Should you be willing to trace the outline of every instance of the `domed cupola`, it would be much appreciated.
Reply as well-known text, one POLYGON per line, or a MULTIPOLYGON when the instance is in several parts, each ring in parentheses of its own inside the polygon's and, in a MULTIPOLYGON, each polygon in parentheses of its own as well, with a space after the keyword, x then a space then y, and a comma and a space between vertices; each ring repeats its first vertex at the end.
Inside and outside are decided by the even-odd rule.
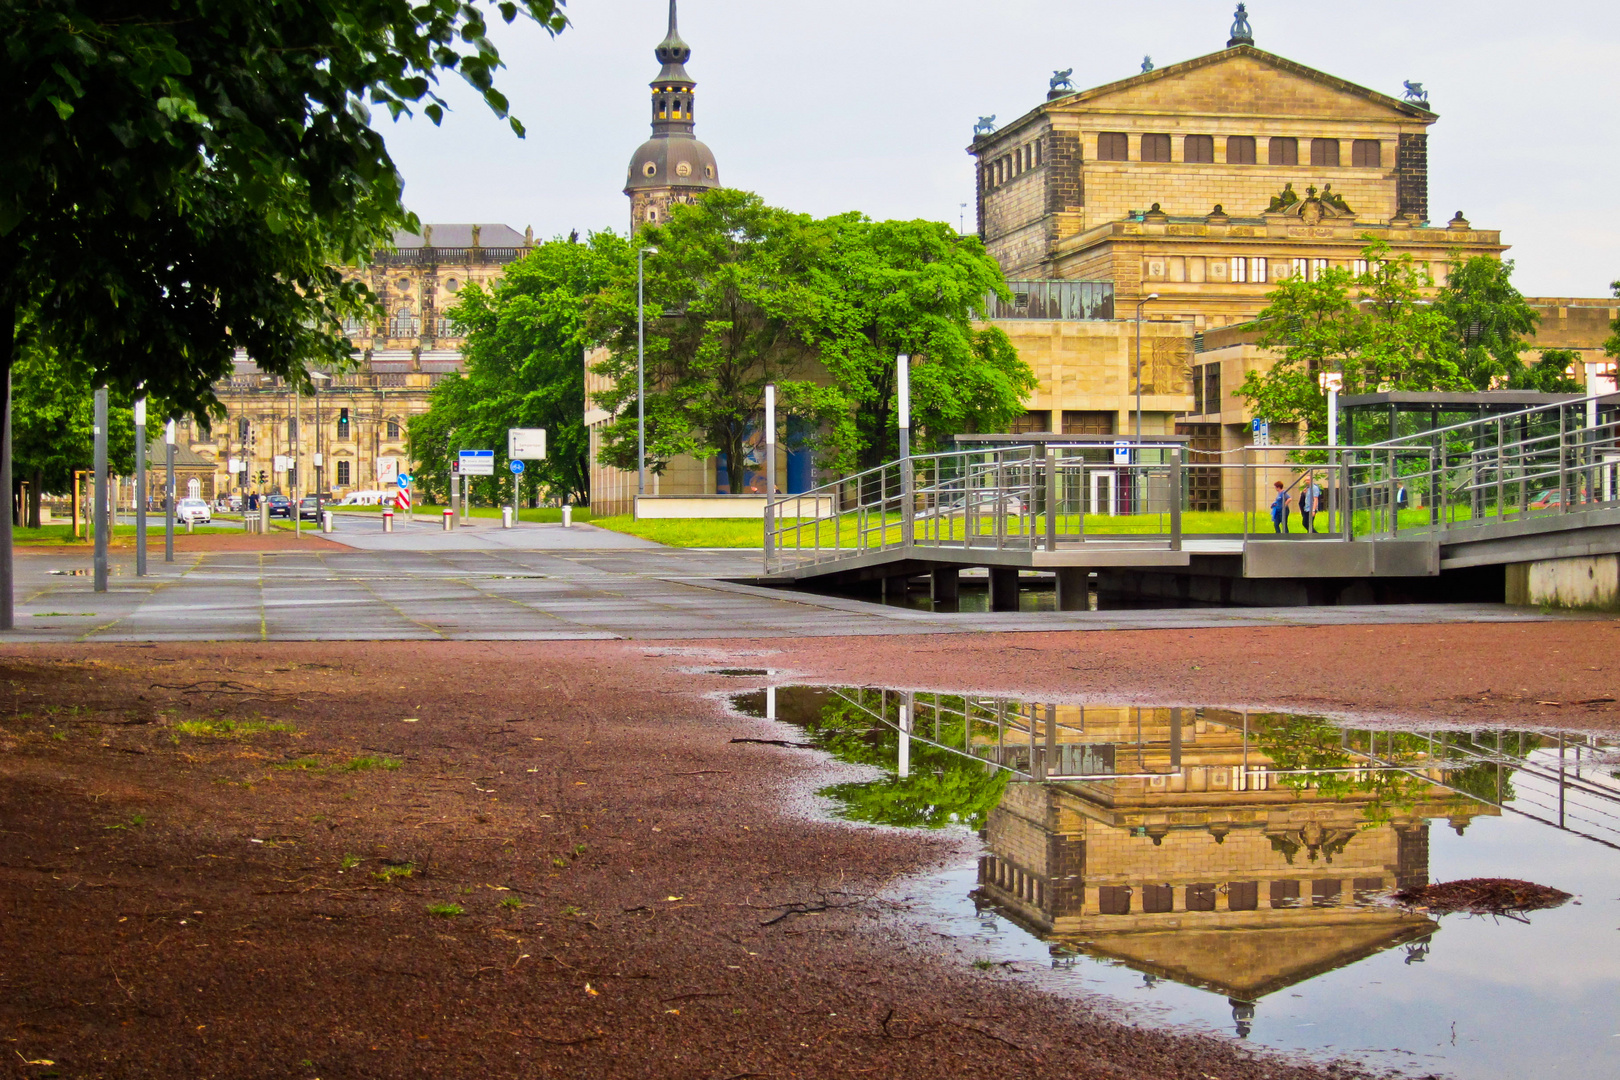
POLYGON ((624 193, 631 198, 631 230, 666 219, 670 203, 695 201, 703 192, 720 186, 716 163, 711 150, 694 136, 695 83, 684 69, 692 51, 678 33, 676 0, 671 0, 668 33, 654 52, 662 67, 657 79, 652 83, 652 137, 637 150, 631 161, 624 193))

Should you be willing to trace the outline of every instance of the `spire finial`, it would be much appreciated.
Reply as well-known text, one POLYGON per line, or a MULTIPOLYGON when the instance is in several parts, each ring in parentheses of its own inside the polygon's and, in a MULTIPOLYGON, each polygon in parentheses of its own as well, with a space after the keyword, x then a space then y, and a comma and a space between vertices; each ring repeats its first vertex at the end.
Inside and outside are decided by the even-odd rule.
POLYGON ((677 0, 670 0, 669 25, 666 37, 657 48, 655 54, 660 63, 666 67, 673 65, 683 65, 691 57, 691 49, 679 36, 677 25, 677 0))
POLYGON ((1252 30, 1249 23, 1245 3, 1238 3, 1234 16, 1234 21, 1231 28, 1231 36, 1227 44, 1228 48, 1244 45, 1253 46, 1254 42, 1252 30))

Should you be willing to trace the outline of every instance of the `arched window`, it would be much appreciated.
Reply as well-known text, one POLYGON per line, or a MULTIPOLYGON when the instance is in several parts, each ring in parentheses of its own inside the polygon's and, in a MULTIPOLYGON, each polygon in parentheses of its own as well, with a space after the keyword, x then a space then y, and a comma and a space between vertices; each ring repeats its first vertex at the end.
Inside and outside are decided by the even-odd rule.
POLYGON ((1318 167, 1337 167, 1340 163, 1340 147, 1338 139, 1313 139, 1311 146, 1311 165, 1318 167))
POLYGON ((1098 135, 1098 159, 1108 161, 1123 161, 1128 160, 1129 139, 1127 134, 1122 132, 1103 132, 1098 135))
POLYGON ((1273 137, 1269 139, 1268 156, 1268 164, 1273 165, 1280 165, 1293 166, 1298 164, 1298 139, 1291 137, 1273 137))
POLYGON ((1184 161, 1191 163, 1214 163, 1214 137, 1209 135, 1187 135, 1184 140, 1184 161))
POLYGON ((1141 160, 1145 162, 1171 162, 1171 137, 1167 134, 1161 134, 1152 133, 1141 136, 1141 160))
POLYGON ((1256 164, 1256 140, 1254 136, 1229 136, 1226 141, 1226 160, 1228 164, 1256 164))

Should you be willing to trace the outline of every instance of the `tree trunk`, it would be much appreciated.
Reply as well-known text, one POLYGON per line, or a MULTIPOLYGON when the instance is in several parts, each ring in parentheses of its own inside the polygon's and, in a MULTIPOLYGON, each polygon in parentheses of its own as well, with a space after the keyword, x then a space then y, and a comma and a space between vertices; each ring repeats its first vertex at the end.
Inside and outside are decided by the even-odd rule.
POLYGON ((34 529, 41 529, 41 514, 43 475, 42 469, 35 469, 30 481, 27 510, 27 527, 34 529))
POLYGON ((743 494, 743 481, 745 470, 743 440, 728 433, 725 442, 727 461, 728 489, 732 495, 743 494))

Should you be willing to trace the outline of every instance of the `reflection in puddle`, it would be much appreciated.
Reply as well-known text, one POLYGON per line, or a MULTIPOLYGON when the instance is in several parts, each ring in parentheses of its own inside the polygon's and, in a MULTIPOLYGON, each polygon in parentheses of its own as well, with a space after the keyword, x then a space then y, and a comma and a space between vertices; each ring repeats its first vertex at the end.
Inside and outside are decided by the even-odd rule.
POLYGON ((1001 959, 1028 958, 1038 942, 1052 969, 1047 975, 1277 1047, 1481 1078, 1509 1075, 1604 1076, 1620 1025, 1620 957, 1615 926, 1620 888, 1620 741, 1586 732, 1353 729, 1318 717, 1219 710, 1078 705, 862 689, 785 687, 735 696, 740 711, 785 721, 840 759, 882 769, 881 778, 825 788, 845 819, 901 826, 972 828, 986 840, 973 883, 945 874, 927 903, 936 919, 1001 959), (1523 878, 1577 893, 1577 902, 1516 921, 1463 916, 1432 917, 1387 899, 1398 888, 1472 876, 1523 878))

